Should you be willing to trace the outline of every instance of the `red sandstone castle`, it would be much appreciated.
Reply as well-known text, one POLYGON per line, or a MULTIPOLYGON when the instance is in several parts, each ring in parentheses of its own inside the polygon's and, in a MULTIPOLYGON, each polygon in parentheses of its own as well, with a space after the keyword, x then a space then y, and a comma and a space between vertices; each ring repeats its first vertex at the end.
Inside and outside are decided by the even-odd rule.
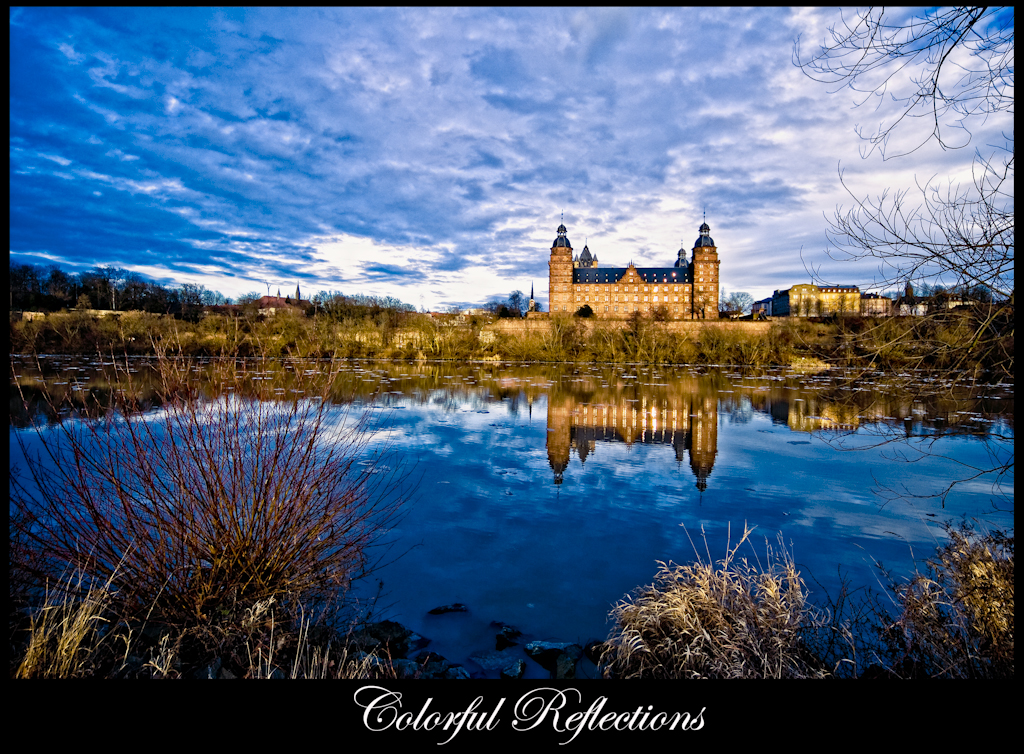
POLYGON ((665 268, 636 268, 631 262, 627 268, 599 268, 598 261, 586 245, 579 257, 574 257, 565 226, 560 224, 550 253, 549 270, 549 308, 552 313, 573 313, 588 305, 598 318, 623 319, 635 312, 649 314, 653 311, 659 312, 665 319, 678 320, 717 318, 719 263, 716 246, 710 235, 710 228, 705 222, 701 226, 689 262, 685 249, 680 247, 674 267, 665 268))

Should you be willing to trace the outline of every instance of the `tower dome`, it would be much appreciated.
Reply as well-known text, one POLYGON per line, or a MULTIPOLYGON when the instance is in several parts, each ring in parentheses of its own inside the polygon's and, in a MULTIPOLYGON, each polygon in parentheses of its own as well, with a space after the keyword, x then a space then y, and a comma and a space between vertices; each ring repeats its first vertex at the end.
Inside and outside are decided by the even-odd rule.
POLYGON ((685 240, 681 241, 681 246, 677 253, 677 259, 674 265, 677 268, 684 268, 688 267, 687 257, 688 251, 685 247, 685 240))
POLYGON ((560 224, 557 229, 557 236, 551 248, 567 248, 572 249, 571 244, 566 234, 567 230, 563 224, 560 224))
POLYGON ((694 244, 693 248, 706 247, 713 247, 716 245, 710 235, 710 228, 705 221, 700 227, 699 230, 700 235, 694 244))

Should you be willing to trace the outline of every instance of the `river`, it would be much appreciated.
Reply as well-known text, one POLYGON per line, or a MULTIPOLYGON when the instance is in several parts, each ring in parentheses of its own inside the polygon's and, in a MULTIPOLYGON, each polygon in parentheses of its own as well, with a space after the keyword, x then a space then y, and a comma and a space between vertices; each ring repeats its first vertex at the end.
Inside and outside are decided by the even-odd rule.
MULTIPOLYGON (((642 365, 553 365, 351 362, 343 365, 335 389, 338 405, 353 400, 381 419, 377 441, 390 446, 389 464, 399 464, 416 487, 400 521, 388 534, 386 560, 360 595, 366 599, 382 583, 377 615, 396 620, 432 641, 427 647, 479 674, 487 674, 468 655, 493 648, 494 621, 517 626, 527 637, 583 643, 608 636, 610 608, 633 589, 651 582, 660 562, 720 559, 746 526, 757 528, 738 555, 764 562, 768 548, 778 549, 780 536, 794 558, 815 602, 837 592, 842 578, 855 587, 879 587, 878 562, 902 577, 945 540, 942 523, 969 517, 985 529, 1013 527, 1013 386, 979 385, 964 393, 929 375, 905 375, 898 389, 882 374, 803 373, 782 369, 745 373, 730 367, 658 367, 642 365), (467 612, 430 615, 431 608, 453 603, 466 604, 467 612), (998 486, 995 475, 975 473, 1009 462, 998 486)), ((110 386, 110 360, 53 357, 11 360, 37 417, 47 416, 36 399, 43 384, 64 397, 99 396, 110 386)), ((12 393, 12 434, 29 422, 12 393)), ((283 368, 294 373, 321 368, 314 362, 293 362, 283 368)), ((146 359, 130 362, 140 375, 146 373, 146 359)))

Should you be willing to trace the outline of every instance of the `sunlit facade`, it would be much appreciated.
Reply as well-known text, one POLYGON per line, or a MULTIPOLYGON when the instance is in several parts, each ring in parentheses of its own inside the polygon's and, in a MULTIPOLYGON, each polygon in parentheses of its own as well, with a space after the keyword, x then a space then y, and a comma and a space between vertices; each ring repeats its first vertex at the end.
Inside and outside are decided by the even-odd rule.
POLYGON ((717 248, 710 235, 710 228, 705 222, 700 229, 689 260, 685 248, 680 248, 674 266, 663 268, 636 268, 632 262, 625 268, 599 267, 598 260, 586 245, 579 257, 574 257, 564 224, 558 227, 557 236, 550 251, 549 272, 549 306, 552 313, 574 313, 588 305, 596 318, 607 319, 624 319, 637 312, 643 314, 660 313, 666 320, 684 320, 718 318, 719 263, 717 248))

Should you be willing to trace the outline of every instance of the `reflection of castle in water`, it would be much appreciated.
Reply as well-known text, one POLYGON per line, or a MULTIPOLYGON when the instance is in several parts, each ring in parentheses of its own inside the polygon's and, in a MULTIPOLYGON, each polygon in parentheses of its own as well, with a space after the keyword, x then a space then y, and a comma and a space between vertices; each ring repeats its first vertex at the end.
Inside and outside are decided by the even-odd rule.
POLYGON ((621 442, 630 445, 637 443, 670 445, 674 448, 676 459, 681 465, 688 453, 690 467, 697 480, 696 487, 702 491, 706 489, 717 452, 717 397, 713 395, 689 395, 678 397, 628 399, 618 396, 615 402, 600 403, 579 401, 572 395, 549 396, 547 446, 549 463, 554 472, 554 484, 560 484, 574 449, 583 464, 598 442, 621 442))

